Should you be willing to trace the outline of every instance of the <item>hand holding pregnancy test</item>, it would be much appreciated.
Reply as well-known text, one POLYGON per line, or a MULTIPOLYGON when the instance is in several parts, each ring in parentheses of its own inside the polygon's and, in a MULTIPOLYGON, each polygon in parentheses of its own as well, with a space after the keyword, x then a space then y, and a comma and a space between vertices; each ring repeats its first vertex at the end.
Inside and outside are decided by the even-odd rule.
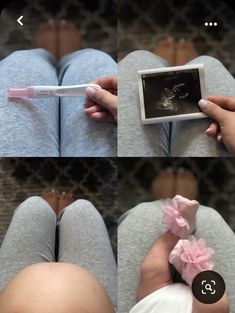
POLYGON ((44 98, 63 97, 67 97, 86 96, 86 90, 88 87, 92 88, 99 89, 102 87, 101 86, 97 84, 81 84, 83 85, 65 86, 31 86, 24 88, 19 88, 15 89, 11 88, 8 91, 8 95, 10 99, 25 99, 44 98))
POLYGON ((116 75, 112 75, 110 76, 102 77, 97 79, 91 82, 100 85, 102 89, 98 89, 94 90, 93 88, 87 88, 86 92, 87 98, 85 105, 86 109, 85 110, 86 115, 92 119, 98 122, 111 121, 117 121, 117 90, 118 80, 116 75))

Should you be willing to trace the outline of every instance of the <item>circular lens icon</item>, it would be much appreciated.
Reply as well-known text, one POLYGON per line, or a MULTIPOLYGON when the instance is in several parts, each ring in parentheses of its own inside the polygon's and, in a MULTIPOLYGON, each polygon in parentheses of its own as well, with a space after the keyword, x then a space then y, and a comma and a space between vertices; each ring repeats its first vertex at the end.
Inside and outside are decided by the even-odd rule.
POLYGON ((196 299, 201 302, 207 304, 212 304, 218 302, 223 296, 225 292, 225 283, 222 277, 217 272, 213 271, 204 271, 200 273, 194 278, 192 285, 192 291, 196 299))

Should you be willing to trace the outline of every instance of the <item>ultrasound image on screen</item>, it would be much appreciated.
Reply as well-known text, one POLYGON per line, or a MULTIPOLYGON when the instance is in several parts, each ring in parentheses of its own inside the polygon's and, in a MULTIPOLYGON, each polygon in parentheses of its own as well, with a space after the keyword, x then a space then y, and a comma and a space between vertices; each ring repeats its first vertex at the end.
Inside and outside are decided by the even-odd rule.
POLYGON ((198 102, 202 97, 200 85, 199 69, 184 69, 186 70, 181 70, 147 74, 143 74, 142 78, 144 98, 145 114, 146 118, 152 118, 168 116, 201 112, 198 106, 198 102))

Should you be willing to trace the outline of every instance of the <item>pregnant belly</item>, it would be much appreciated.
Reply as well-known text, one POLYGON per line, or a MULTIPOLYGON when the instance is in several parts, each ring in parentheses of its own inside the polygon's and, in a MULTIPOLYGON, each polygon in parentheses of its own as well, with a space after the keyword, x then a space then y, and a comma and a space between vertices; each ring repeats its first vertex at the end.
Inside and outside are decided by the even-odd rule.
POLYGON ((92 275, 82 268, 76 265, 61 263, 39 263, 31 266, 23 270, 12 279, 0 294, 0 313, 59 313, 113 313, 114 311, 110 300, 105 290, 102 286, 92 275))

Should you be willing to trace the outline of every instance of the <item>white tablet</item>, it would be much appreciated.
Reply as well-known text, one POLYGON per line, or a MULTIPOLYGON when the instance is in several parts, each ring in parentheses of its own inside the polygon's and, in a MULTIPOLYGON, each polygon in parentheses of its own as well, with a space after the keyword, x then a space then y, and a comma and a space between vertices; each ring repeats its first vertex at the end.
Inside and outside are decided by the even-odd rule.
POLYGON ((202 113, 198 105, 199 99, 206 99, 205 75, 204 70, 204 64, 197 64, 195 65, 190 65, 152 69, 138 71, 139 89, 140 101, 141 119, 143 124, 149 124, 156 123, 179 120, 202 118, 206 117, 206 115, 202 113))

